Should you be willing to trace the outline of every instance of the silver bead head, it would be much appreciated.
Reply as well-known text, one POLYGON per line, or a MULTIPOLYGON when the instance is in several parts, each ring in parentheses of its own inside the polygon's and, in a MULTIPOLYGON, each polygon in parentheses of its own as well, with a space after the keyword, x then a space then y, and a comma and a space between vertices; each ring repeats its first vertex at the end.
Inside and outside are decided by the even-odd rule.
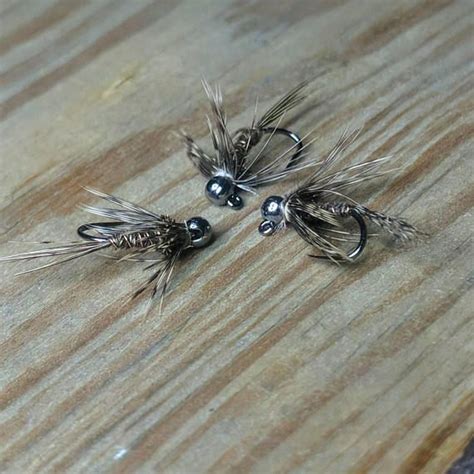
POLYGON ((207 183, 205 189, 205 193, 207 198, 213 203, 219 206, 223 206, 226 205, 229 198, 234 192, 234 185, 230 178, 223 176, 213 176, 207 183))
POLYGON ((265 236, 269 236, 273 234, 276 230, 279 224, 283 221, 284 217, 284 198, 281 196, 269 196, 263 203, 261 207, 261 213, 263 220, 259 226, 259 231, 261 235, 265 236))
POLYGON ((263 203, 261 207, 261 214, 263 219, 270 221, 276 224, 278 224, 283 220, 284 216, 284 198, 281 196, 269 196, 263 203))
POLYGON ((190 235, 192 247, 197 248, 203 247, 209 244, 212 238, 212 228, 208 221, 201 217, 192 217, 185 222, 188 231, 190 235))

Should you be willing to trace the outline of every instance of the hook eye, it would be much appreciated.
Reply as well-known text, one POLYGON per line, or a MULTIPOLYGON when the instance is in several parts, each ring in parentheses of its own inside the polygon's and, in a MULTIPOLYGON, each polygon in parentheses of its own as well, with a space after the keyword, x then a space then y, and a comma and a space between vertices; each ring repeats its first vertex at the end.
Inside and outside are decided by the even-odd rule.
POLYGON ((260 223, 258 230, 259 228, 259 233, 263 236, 268 236, 272 235, 275 231, 277 226, 274 222, 267 220, 265 220, 260 223))
POLYGON ((227 206, 235 210, 238 210, 242 208, 244 203, 243 200, 238 194, 234 193, 227 199, 227 206))

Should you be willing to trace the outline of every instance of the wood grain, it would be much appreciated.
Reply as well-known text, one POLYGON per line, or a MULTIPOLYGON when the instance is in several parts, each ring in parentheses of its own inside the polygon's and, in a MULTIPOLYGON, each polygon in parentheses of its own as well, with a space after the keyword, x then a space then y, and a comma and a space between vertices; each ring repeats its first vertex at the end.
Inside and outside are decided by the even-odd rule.
POLYGON ((80 187, 88 185, 179 217, 202 214, 212 222, 218 234, 214 244, 182 262, 166 300, 164 315, 145 314, 146 299, 129 302, 129 296, 144 277, 139 264, 82 259, 51 271, 14 277, 25 265, 1 265, 1 354, 0 435, 2 472, 319 473, 444 473, 460 457, 474 434, 473 256, 472 237, 474 113, 474 4, 469 0, 380 0, 222 1, 134 0, 75 1, 69 0, 0 1, 1 256, 27 247, 9 241, 68 240, 85 217, 77 204, 95 202, 80 187), (202 76, 223 86, 231 123, 237 127, 248 122, 257 95, 262 109, 303 78, 311 81, 312 96, 288 122, 299 131, 317 130, 314 155, 327 151, 346 127, 364 126, 364 131, 344 162, 395 154, 403 166, 398 173, 366 189, 365 203, 404 217, 432 234, 425 244, 399 251, 381 240, 371 240, 365 258, 356 265, 340 268, 308 259, 308 248, 291 232, 266 240, 257 233, 259 201, 265 195, 286 189, 284 184, 263 190, 260 197, 246 196, 246 208, 237 213, 210 206, 202 195, 203 180, 189 164, 173 131, 183 128, 208 145, 204 117, 207 105, 199 82, 202 76))

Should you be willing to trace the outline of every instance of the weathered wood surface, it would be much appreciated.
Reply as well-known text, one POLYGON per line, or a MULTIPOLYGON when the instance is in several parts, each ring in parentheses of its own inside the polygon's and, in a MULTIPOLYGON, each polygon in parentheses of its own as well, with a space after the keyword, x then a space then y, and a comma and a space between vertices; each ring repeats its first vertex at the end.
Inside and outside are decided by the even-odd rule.
POLYGON ((473 134, 473 29, 474 7, 472 0, 446 1, 305 0, 292 2, 104 0, 3 0, 0 4, 1 158, 0 191, 2 256, 26 248, 10 240, 70 239, 85 215, 76 205, 95 201, 79 187, 88 185, 176 215, 203 214, 212 221, 219 235, 214 245, 194 255, 177 271, 162 317, 144 315, 146 300, 126 301, 143 277, 141 266, 86 258, 43 273, 12 277, 27 265, 1 265, 1 460, 5 472, 175 472, 442 473, 460 456, 474 433, 472 272, 473 134), (345 162, 391 154, 399 155, 404 169, 367 190, 366 201, 378 208, 402 215, 433 235, 426 244, 399 252, 374 239, 364 259, 354 266, 339 268, 307 258, 308 248, 291 232, 265 241, 257 234, 259 198, 248 197, 245 209, 238 213, 211 207, 202 195, 203 181, 187 161, 173 130, 183 128, 204 140, 206 102, 199 82, 202 75, 223 85, 231 121, 237 126, 247 121, 256 95, 265 106, 302 79, 312 79, 313 95, 291 122, 298 130, 318 129, 315 153, 328 150, 345 127, 365 124, 364 132, 345 162))

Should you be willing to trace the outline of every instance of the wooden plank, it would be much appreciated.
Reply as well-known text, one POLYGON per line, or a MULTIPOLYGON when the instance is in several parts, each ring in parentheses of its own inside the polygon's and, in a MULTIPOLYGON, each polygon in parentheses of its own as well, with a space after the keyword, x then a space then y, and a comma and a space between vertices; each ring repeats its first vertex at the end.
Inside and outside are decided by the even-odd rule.
POLYGON ((78 204, 95 202, 79 186, 88 185, 181 217, 200 213, 212 222, 218 234, 215 243, 183 262, 174 279, 162 316, 145 313, 147 300, 127 301, 144 276, 139 264, 83 259, 46 272, 13 277, 25 264, 2 265, 0 357, 2 361, 0 447, 4 472, 174 472, 443 473, 461 456, 474 432, 472 273, 473 135, 473 9, 472 1, 420 0, 389 2, 370 0, 304 0, 291 2, 107 0, 103 1, 29 0, 22 2, 3 1, 0 6, 1 198, 1 256, 25 249, 9 241, 68 240, 85 217, 78 204), (257 95, 262 109, 302 79, 311 80, 311 98, 288 122, 301 132, 316 128, 315 157, 328 150, 346 127, 365 127, 344 163, 395 153, 403 166, 398 173, 368 188, 363 202, 406 218, 431 234, 427 243, 400 251, 380 240, 371 240, 365 258, 353 266, 336 267, 307 258, 308 248, 292 231, 264 240, 256 230, 262 197, 288 188, 283 184, 263 190, 259 197, 246 196, 246 207, 239 213, 210 206, 202 194, 203 180, 188 162, 173 131, 183 128, 206 144, 206 103, 200 83, 201 75, 223 86, 230 120, 236 128, 248 122, 257 95))

